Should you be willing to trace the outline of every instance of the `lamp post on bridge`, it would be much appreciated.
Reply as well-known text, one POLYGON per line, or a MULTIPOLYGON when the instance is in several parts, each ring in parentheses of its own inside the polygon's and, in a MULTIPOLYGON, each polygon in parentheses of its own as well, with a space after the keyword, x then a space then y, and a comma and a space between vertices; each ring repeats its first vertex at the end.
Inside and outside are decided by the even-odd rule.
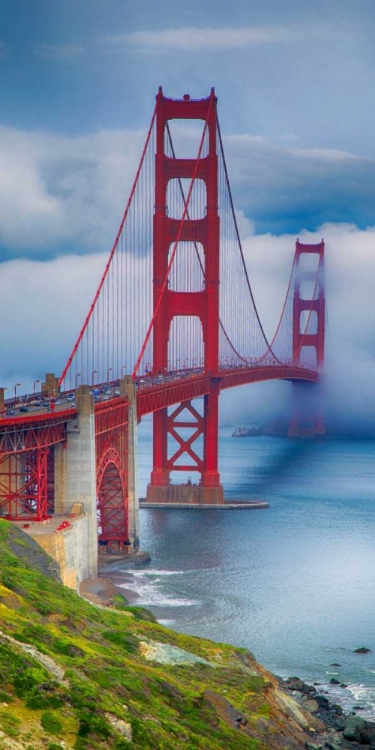
POLYGON ((113 368, 111 367, 107 369, 107 385, 110 381, 109 378, 109 374, 112 370, 113 373, 113 368))
POLYGON ((17 388, 23 385, 20 383, 16 383, 14 389, 14 401, 16 406, 17 400, 17 388))
POLYGON ((5 405, 4 400, 4 393, 7 389, 8 391, 8 387, 2 387, 4 388, 0 388, 0 405, 1 403, 0 410, 0 417, 4 417, 6 413, 5 405))
POLYGON ((78 384, 78 378, 81 377, 81 373, 76 373, 75 378, 75 390, 77 390, 78 384))
POLYGON ((126 365, 123 365, 121 369, 121 378, 125 377, 124 376, 124 369, 126 373, 126 365))
POLYGON ((97 370, 93 370, 92 373, 92 385, 94 385, 94 375, 98 373, 98 371, 97 370))
POLYGON ((40 383, 41 381, 39 379, 35 379, 37 380, 34 380, 33 385, 33 397, 35 401, 36 391, 36 383, 40 383))

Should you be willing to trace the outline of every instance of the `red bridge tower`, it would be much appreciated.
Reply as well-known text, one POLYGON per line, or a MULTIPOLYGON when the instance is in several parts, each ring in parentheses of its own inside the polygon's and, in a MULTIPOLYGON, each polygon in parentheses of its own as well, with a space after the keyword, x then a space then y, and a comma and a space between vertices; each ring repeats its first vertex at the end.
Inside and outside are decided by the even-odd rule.
POLYGON ((210 393, 204 397, 203 415, 199 413, 190 400, 175 407, 170 415, 166 407, 153 414, 153 470, 147 492, 147 502, 222 504, 224 499, 218 468, 219 328, 219 229, 218 196, 217 117, 217 101, 213 88, 208 99, 192 100, 186 94, 182 100, 167 99, 159 88, 156 129, 155 203, 153 256, 154 270, 154 311, 159 306, 154 325, 153 337, 153 371, 163 373, 168 371, 168 345, 172 320, 176 316, 197 316, 202 326, 204 358, 204 370, 211 375, 210 393), (168 267, 169 252, 177 240, 182 242, 201 243, 204 255, 204 282, 202 290, 189 292, 166 289, 160 298, 168 267), (171 158, 165 154, 165 135, 167 123, 170 119, 202 120, 207 124, 208 150, 200 159, 171 158), (206 215, 202 218, 193 219, 186 216, 181 230, 181 220, 168 217, 167 206, 167 187, 171 179, 197 178, 205 183, 207 198, 206 215), (170 484, 171 471, 195 472, 199 476, 189 485, 170 484), (168 456, 168 435, 172 435, 178 447, 173 455, 168 456), (203 455, 193 448, 197 438, 203 438, 203 455), (190 437, 186 438, 186 427, 190 432, 190 437), (185 437, 179 433, 180 428, 185 432, 185 437))
MULTIPOLYGON (((304 244, 297 240, 295 255, 295 274, 293 304, 293 333, 292 350, 293 364, 298 367, 307 364, 318 368, 318 373, 322 375, 324 364, 325 330, 324 247, 323 239, 319 244, 304 244), (303 268, 301 261, 303 255, 316 255, 316 267, 303 268), (304 359, 306 349, 310 349, 307 363, 304 359), (301 320, 304 312, 308 316, 306 321, 301 320), (310 289, 305 287, 306 284, 314 285, 310 289), (311 355, 315 361, 311 362, 311 355)), ((293 414, 288 437, 296 437, 300 435, 301 409, 303 398, 302 392, 311 385, 296 381, 293 385, 293 414)), ((325 435, 325 429, 321 404, 321 393, 316 393, 315 398, 315 422, 312 428, 313 435, 325 435)))

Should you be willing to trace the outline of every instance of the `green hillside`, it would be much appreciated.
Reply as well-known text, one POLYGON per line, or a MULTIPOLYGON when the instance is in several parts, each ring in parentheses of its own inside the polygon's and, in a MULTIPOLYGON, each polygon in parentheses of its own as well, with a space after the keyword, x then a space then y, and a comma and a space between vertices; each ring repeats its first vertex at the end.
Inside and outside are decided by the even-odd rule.
POLYGON ((117 596, 116 609, 96 607, 60 584, 56 565, 33 540, 6 521, 0 520, 0 748, 4 750, 76 749, 155 750, 261 750, 265 748, 300 748, 314 733, 318 723, 278 689, 276 680, 259 666, 247 651, 175 633, 159 625, 146 610, 126 606, 126 601, 117 596))

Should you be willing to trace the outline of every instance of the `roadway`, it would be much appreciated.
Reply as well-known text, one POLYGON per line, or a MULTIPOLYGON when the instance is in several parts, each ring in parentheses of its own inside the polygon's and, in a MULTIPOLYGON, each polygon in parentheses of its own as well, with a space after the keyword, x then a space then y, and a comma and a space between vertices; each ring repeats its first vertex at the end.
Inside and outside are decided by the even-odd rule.
MULTIPOLYGON (((256 382, 278 379, 318 382, 318 373, 308 365, 300 364, 296 367, 289 359, 283 362, 275 359, 266 359, 249 364, 222 366, 215 375, 200 368, 187 368, 162 374, 148 373, 135 379, 139 417, 167 406, 202 396, 209 393, 213 377, 218 381, 220 390, 256 382)), ((56 413, 65 412, 73 414, 76 407, 74 390, 64 392, 56 398, 48 398, 42 394, 30 394, 5 400, 5 411, 0 417, 0 424, 23 420, 27 422, 36 421, 35 417, 43 422, 56 413)), ((102 404, 120 397, 120 380, 94 385, 90 391, 93 396, 95 404, 102 404)))

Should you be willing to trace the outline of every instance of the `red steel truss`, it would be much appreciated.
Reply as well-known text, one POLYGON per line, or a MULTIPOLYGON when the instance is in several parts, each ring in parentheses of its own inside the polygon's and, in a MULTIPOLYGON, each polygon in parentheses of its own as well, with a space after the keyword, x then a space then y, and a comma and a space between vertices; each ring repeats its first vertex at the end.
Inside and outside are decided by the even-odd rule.
POLYGON ((129 405, 126 397, 120 397, 114 400, 96 405, 95 410, 96 455, 97 473, 97 493, 99 536, 99 542, 103 544, 115 544, 122 548, 129 543, 128 494, 128 440, 129 418, 129 405))
POLYGON ((48 517, 48 460, 49 448, 43 448, 22 453, 0 454, 0 504, 1 514, 10 520, 29 520, 42 521, 48 517))
POLYGON ((44 415, 29 417, 23 417, 17 419, 7 420, 1 420, 0 425, 0 455, 4 453, 21 453, 28 451, 36 450, 48 447, 66 441, 66 430, 67 414, 69 419, 73 418, 75 412, 72 410, 65 412, 60 412, 54 415, 44 415))
POLYGON ((203 460, 193 447, 194 442, 201 436, 204 435, 204 419, 195 408, 190 400, 180 404, 168 417, 168 432, 174 438, 177 448, 171 457, 167 461, 167 467, 169 471, 196 471, 202 474, 203 468, 203 460), (190 436, 184 438, 180 433, 181 428, 191 430, 190 436), (191 461, 188 463, 178 463, 180 459, 186 457, 191 461))
POLYGON ((317 383, 319 378, 317 371, 306 366, 295 366, 292 361, 283 364, 277 361, 267 366, 264 362, 256 366, 218 370, 217 378, 213 379, 209 376, 199 374, 158 385, 152 385, 140 388, 137 393, 137 413, 139 418, 146 415, 171 406, 205 396, 211 392, 212 380, 219 381, 220 390, 236 387, 256 382, 263 382, 269 380, 286 380, 290 381, 299 380, 311 383, 317 383))
MULTIPOLYGON (((33 520, 40 521, 46 519, 53 510, 54 480, 53 465, 53 446, 66 441, 66 417, 62 412, 58 415, 43 415, 37 417, 7 420, 2 421, 0 432, 0 506, 1 514, 12 520, 33 520)), ((68 411, 70 418, 73 412, 68 411)))

